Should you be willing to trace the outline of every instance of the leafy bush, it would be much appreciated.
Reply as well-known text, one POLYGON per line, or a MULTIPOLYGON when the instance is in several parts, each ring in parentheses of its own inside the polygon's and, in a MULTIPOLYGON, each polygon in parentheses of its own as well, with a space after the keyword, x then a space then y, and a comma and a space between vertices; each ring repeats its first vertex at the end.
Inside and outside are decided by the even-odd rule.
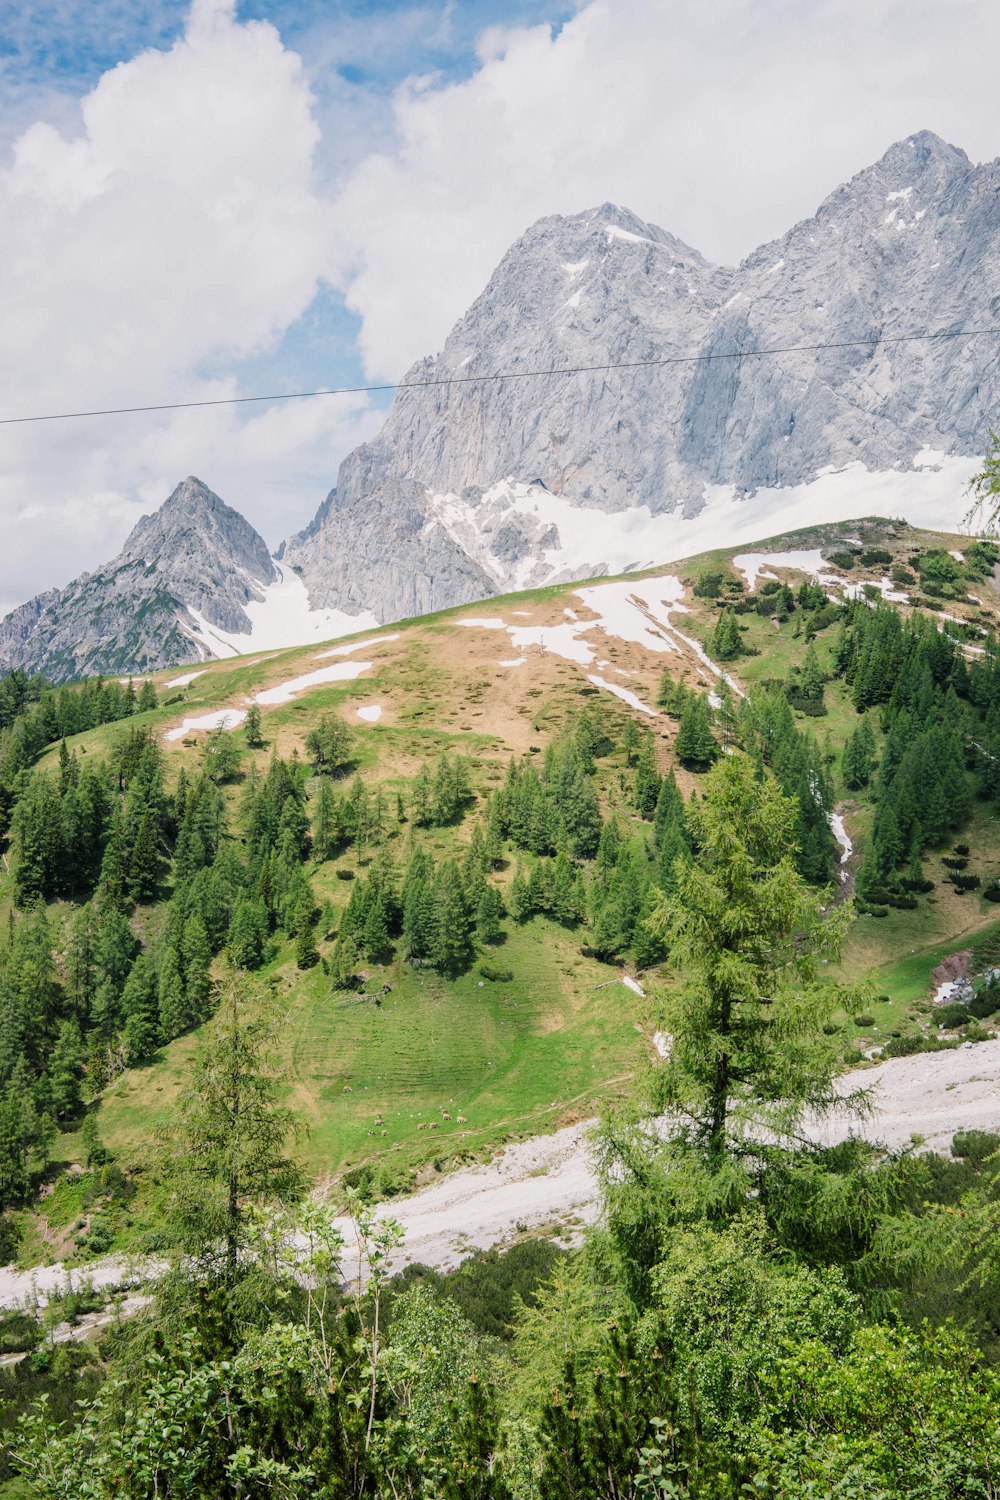
POLYGON ((986 1019, 1000 1012, 1000 988, 991 982, 979 991, 968 1004, 969 1015, 977 1019, 986 1019))
POLYGON ((1000 1149, 1000 1134, 981 1130, 972 1129, 955 1133, 951 1146, 951 1153, 953 1157, 966 1160, 976 1166, 980 1166, 1000 1149))
POLYGON ((867 1013, 861 1013, 855 1017, 855 1023, 858 1027, 867 1028, 875 1026, 875 1018, 871 1015, 867 1013))
POLYGON ((478 967, 479 973, 486 979, 493 982, 507 983, 513 979, 513 970, 497 966, 483 961, 478 967))
POLYGON ((883 548, 875 547, 867 547, 860 553, 860 562, 864 567, 889 566, 893 559, 892 553, 883 548))
POLYGON ((890 1039, 885 1046, 883 1054, 887 1057, 903 1057, 925 1052, 954 1049, 956 1043, 924 1034, 918 1034, 890 1039))
POLYGON ((855 566, 855 558, 853 554, 846 551, 838 550, 826 554, 826 560, 835 566, 845 571, 850 571, 855 566))
POLYGON ((917 579, 915 575, 907 569, 899 565, 897 565, 892 568, 890 576, 893 583, 901 587, 912 586, 917 583, 917 579))
POLYGON ((941 1007, 938 1011, 935 1018, 938 1026, 943 1029, 952 1029, 964 1025, 969 1018, 969 1010, 966 1005, 958 1002, 951 1002, 941 1007))

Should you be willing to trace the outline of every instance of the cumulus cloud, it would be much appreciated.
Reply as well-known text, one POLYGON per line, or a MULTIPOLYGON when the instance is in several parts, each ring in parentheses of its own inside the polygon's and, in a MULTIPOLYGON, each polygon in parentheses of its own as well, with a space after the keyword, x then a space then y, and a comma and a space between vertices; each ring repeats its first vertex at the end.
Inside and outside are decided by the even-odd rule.
MULTIPOLYGON (((236 394, 236 383, 209 380, 200 371, 268 351, 312 303, 324 271, 333 230, 333 208, 313 179, 318 130, 301 62, 268 23, 237 23, 232 0, 195 0, 184 36, 167 50, 149 50, 110 70, 81 102, 79 130, 71 134, 41 120, 22 132, 0 177, 4 250, 0 269, 0 415, 236 394)), ((309 517, 345 451, 379 421, 363 405, 320 402, 245 415, 231 410, 0 429, 0 509, 11 544, 0 554, 0 600, 8 605, 108 558, 140 511, 159 503, 182 475, 195 470, 275 540, 309 517)))
POLYGON ((873 161, 895 140, 929 127, 981 159, 1000 153, 1000 129, 990 88, 969 86, 970 59, 994 54, 1000 44, 1000 10, 989 0, 867 0, 864 5, 831 0, 593 0, 562 27, 495 28, 481 37, 477 72, 462 83, 409 82, 395 97, 395 146, 365 159, 342 188, 338 213, 341 281, 363 322, 362 345, 370 374, 388 376, 439 346, 514 237, 541 215, 617 202, 672 231, 714 260, 733 261, 811 212, 834 186, 873 161))

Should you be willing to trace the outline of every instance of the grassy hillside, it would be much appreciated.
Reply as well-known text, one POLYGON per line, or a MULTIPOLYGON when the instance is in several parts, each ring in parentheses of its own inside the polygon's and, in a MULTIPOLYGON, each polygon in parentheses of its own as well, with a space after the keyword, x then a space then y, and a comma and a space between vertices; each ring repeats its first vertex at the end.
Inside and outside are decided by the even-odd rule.
MULTIPOLYGON (((435 859, 463 858, 491 793, 501 785, 512 756, 542 764, 547 747, 569 733, 584 707, 595 715, 609 737, 593 776, 603 815, 618 817, 626 840, 648 841, 650 827, 636 812, 626 724, 652 731, 658 772, 674 771, 684 797, 697 790, 700 775, 677 762, 677 719, 658 708, 662 674, 694 693, 714 691, 718 680, 695 647, 712 653, 722 610, 747 598, 746 578, 725 549, 628 579, 601 616, 570 583, 383 628, 333 649, 313 646, 209 663, 185 686, 169 686, 185 669, 156 674, 158 707, 129 721, 152 732, 163 749, 167 788, 200 775, 211 736, 201 728, 167 739, 182 723, 227 711, 237 715, 260 694, 264 746, 250 750, 240 727, 225 732, 239 749, 239 773, 223 787, 233 836, 242 837, 241 797, 254 767, 264 775, 272 755, 305 757, 306 736, 331 711, 350 726, 350 769, 386 807, 382 841, 400 874, 415 836, 411 804, 415 778, 447 751, 469 758, 471 803, 450 825, 422 830, 417 839, 435 859), (371 663, 353 679, 316 684, 279 703, 266 702, 283 685, 337 663, 371 663), (666 576, 681 580, 683 611, 662 608, 666 576), (622 599, 631 597, 632 627, 621 634, 622 599), (358 717, 358 709, 378 707, 377 723, 358 717)), ((386 963, 364 962, 361 988, 345 991, 330 977, 336 937, 353 886, 370 872, 375 849, 350 845, 307 872, 324 917, 316 934, 321 963, 302 971, 290 940, 278 933, 261 975, 282 1004, 281 1055, 288 1101, 304 1129, 300 1152, 317 1181, 363 1175, 379 1190, 395 1190, 452 1159, 492 1152, 504 1139, 546 1130, 594 1111, 653 1056, 657 986, 670 978, 654 970, 641 976, 642 996, 620 981, 632 964, 627 951, 613 965, 594 957, 586 925, 560 925, 546 917, 504 922, 501 942, 484 946, 465 971, 452 978, 394 955, 386 963)), ((872 1011, 861 1026, 844 1023, 845 1059, 928 1024, 932 971, 949 955, 970 950, 982 967, 1000 947, 999 909, 976 890, 963 894, 942 880, 941 848, 923 861, 934 888, 912 909, 858 917, 843 956, 844 975, 872 977, 872 1011)), ((965 641, 961 648, 973 660, 1000 604, 992 575, 938 587, 912 560, 964 548, 968 539, 919 533, 900 523, 874 521, 808 529, 760 544, 760 552, 824 550, 823 591, 841 598, 845 586, 877 596, 889 581, 902 615, 922 610, 965 641)), ((810 640, 825 681, 821 715, 796 714, 796 724, 816 738, 854 849, 836 899, 847 896, 873 822, 872 792, 843 787, 840 753, 860 720, 835 661, 839 612, 816 603, 779 617, 765 604, 736 615, 742 652, 725 665, 737 693, 786 683, 804 664, 810 640)), ((123 1165, 143 1163, 152 1133, 169 1125, 197 1038, 188 1032, 117 1076, 95 1101, 100 1135, 123 1165)), ((961 835, 983 886, 1000 873, 1000 832, 993 803, 979 801, 961 835)), ((63 1180, 47 1203, 42 1245, 33 1233, 24 1254, 74 1249, 73 1226, 88 1218, 63 1180)), ((123 725, 105 724, 67 739, 80 764, 112 754, 123 725)), ((169 878, 157 902, 137 907, 132 928, 153 949, 163 925, 169 878)), ((63 900, 49 907, 63 971, 74 905, 63 900)), ((495 877, 509 904, 512 879, 527 857, 508 845, 495 877)), ((52 1149, 57 1161, 72 1162, 83 1149, 79 1133, 67 1128, 52 1149)), ((797 591, 807 574, 773 563, 765 571, 797 591)), ((0 881, 0 922, 12 911, 12 879, 7 865, 0 881)), ((126 1236, 131 1210, 112 1213, 115 1234, 126 1236)), ((53 744, 39 764, 55 774, 60 750, 53 744)), ((309 776, 306 802, 314 817, 319 777, 309 776)))

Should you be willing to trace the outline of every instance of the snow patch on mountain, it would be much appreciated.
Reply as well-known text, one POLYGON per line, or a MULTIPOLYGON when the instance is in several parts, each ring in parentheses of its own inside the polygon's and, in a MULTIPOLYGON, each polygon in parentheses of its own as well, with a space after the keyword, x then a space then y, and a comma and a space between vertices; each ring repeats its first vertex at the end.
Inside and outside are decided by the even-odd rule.
POLYGON ((188 609, 193 621, 192 638, 206 656, 229 657, 260 649, 274 649, 328 640, 369 629, 380 623, 370 611, 355 616, 336 609, 315 609, 311 607, 304 583, 292 569, 275 561, 277 580, 261 587, 262 599, 248 601, 244 609, 251 626, 249 633, 226 632, 211 624, 195 608, 188 609))
MULTIPOLYGON (((913 459, 918 468, 870 471, 860 462, 819 472, 799 485, 759 489, 751 496, 738 493, 734 486, 705 486, 704 509, 691 517, 672 512, 653 514, 646 504, 614 512, 585 507, 538 484, 505 478, 478 496, 427 493, 428 525, 438 524, 503 593, 594 576, 644 570, 723 545, 730 546, 806 525, 845 521, 872 515, 904 517, 916 526, 953 530, 961 523, 969 481, 982 461, 971 457, 952 457, 924 448, 913 459)), ((781 563, 775 558, 775 565, 814 570, 802 562, 781 563)))

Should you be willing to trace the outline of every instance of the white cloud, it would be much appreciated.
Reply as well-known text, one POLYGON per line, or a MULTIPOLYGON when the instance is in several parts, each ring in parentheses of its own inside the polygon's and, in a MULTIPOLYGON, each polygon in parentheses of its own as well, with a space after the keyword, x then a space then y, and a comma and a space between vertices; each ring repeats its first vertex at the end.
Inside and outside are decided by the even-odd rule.
MULTIPOLYGON (((233 381, 221 388, 198 371, 271 349, 316 296, 334 226, 331 205, 313 181, 318 129, 301 63, 269 24, 235 22, 232 0, 196 0, 185 36, 167 51, 147 51, 107 72, 81 103, 79 130, 72 136, 40 120, 22 133, 0 178, 4 252, 0 262, 0 416, 237 393, 233 381)), ((0 507, 8 543, 0 555, 0 600, 8 605, 107 559, 141 510, 159 503, 177 480, 193 470, 275 540, 307 519, 332 480, 342 454, 378 422, 362 404, 330 400, 239 413, 229 410, 0 428, 0 507)))
POLYGON ((893 141, 927 127, 983 159, 1000 153, 1000 124, 991 90, 970 85, 972 59, 994 55, 1000 45, 1000 9, 989 0, 757 0, 592 0, 555 35, 545 26, 487 33, 480 41, 478 72, 461 84, 410 83, 397 94, 395 149, 370 156, 353 172, 338 201, 340 275, 351 306, 363 316, 362 346, 371 375, 390 376, 439 346, 513 239, 540 215, 581 210, 611 199, 662 225, 713 259, 735 260, 813 211, 830 190, 881 155, 893 141))

